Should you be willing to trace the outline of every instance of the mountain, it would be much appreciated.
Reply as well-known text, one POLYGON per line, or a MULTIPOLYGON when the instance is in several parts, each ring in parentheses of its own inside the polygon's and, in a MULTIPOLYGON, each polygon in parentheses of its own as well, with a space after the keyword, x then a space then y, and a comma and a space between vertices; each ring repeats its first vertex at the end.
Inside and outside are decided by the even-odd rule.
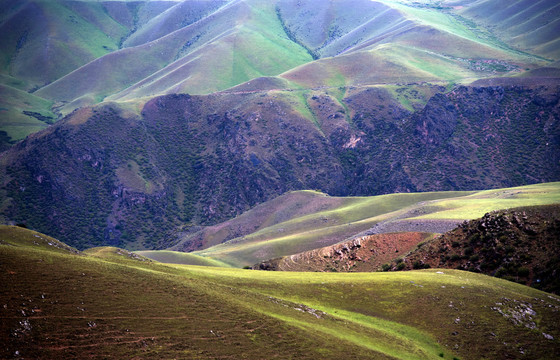
POLYGON ((560 178, 558 107, 560 70, 554 50, 554 15, 558 7, 554 1, 518 1, 494 17, 488 9, 496 9, 497 0, 425 2, 348 0, 299 2, 290 0, 175 1, 4 1, 0 25, 7 35, 0 42, 4 61, 1 76, 0 138, 3 142, 0 163, 0 216, 3 222, 25 223, 81 249, 101 244, 140 249, 166 248, 176 244, 178 234, 230 219, 265 201, 293 190, 315 189, 333 196, 366 196, 399 192, 485 189, 554 181, 560 178), (12 142, 42 128, 16 145, 12 142), (517 27, 521 17, 531 19, 517 27))
POLYGON ((415 359, 539 358, 552 358, 559 351, 560 323, 558 316, 559 301, 556 296, 518 284, 482 275, 457 270, 351 274, 270 272, 163 264, 151 261, 119 248, 98 248, 80 252, 43 234, 16 227, 0 226, 0 282, 5 285, 0 293, 0 358, 46 358, 125 357, 156 358, 262 358, 335 359, 346 358, 415 359))
POLYGON ((241 84, 252 91, 267 90, 272 83, 276 89, 291 89, 433 82, 440 84, 466 83, 495 76, 510 76, 549 66, 559 60, 557 28, 559 6, 554 0, 516 1, 506 6, 496 0, 429 2, 349 0, 342 1, 248 0, 129 1, 5 0, 0 7, 0 28, 5 35, 0 41, 0 88, 2 92, 0 115, 0 150, 47 126, 80 107, 94 105, 104 100, 142 102, 141 98, 174 93, 205 94, 226 90, 241 84))
POLYGON ((31 136, 4 153, 1 160, 3 213, 6 221, 24 222, 31 227, 53 235, 80 249, 101 244, 133 248, 165 248, 173 245, 175 228, 182 225, 212 225, 237 215, 260 203, 292 190, 315 189, 336 196, 370 195, 396 192, 485 189, 559 180, 560 153, 559 94, 557 86, 491 87, 459 87, 448 90, 434 85, 382 87, 349 90, 347 94, 325 91, 300 92, 226 93, 203 96, 171 95, 150 99, 140 110, 134 105, 110 103, 79 110, 42 132, 31 136))

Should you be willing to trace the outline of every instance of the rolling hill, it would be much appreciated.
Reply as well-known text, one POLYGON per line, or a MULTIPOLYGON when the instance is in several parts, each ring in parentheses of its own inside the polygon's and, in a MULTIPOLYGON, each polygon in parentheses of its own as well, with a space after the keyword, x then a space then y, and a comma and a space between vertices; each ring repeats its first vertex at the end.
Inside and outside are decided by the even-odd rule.
POLYGON ((371 235, 367 234, 329 246, 261 262, 253 266, 253 269, 285 271, 321 271, 342 272, 391 271, 430 268, 461 269, 506 279, 558 294, 560 289, 555 275, 558 271, 559 261, 556 255, 560 245, 558 241, 559 209, 558 204, 523 207, 488 212, 483 217, 459 224, 456 228, 441 235, 417 232, 394 232, 371 235))
MULTIPOLYGON (((332 248, 320 249, 335 244, 359 247, 358 243, 364 242, 364 250, 380 248, 384 253, 387 246, 391 249, 393 256, 384 257, 384 261, 369 270, 378 270, 382 264, 403 256, 432 234, 442 234, 454 229, 464 221, 476 219, 491 211, 526 206, 560 204, 559 183, 551 183, 513 188, 473 192, 450 192, 395 194, 370 197, 332 198, 317 194, 296 193, 283 196, 262 204, 234 219, 193 233, 182 235, 183 240, 169 250, 189 251, 201 247, 194 254, 221 261, 239 267, 250 266, 256 263, 284 256, 280 265, 266 266, 284 270, 311 270, 303 265, 310 257, 332 252, 332 248), (400 233, 413 231, 414 235, 395 235, 390 238, 370 236, 376 234, 400 233), (306 207, 293 203, 293 197, 306 197, 306 207), (365 241, 382 242, 367 248, 365 241), (309 256, 298 254, 315 249, 319 249, 309 256), (327 201, 332 205, 316 206, 327 201)), ((354 266, 356 261, 350 263, 340 262, 341 269, 354 266)))
POLYGON ((558 59, 558 4, 552 0, 529 1, 519 0, 504 6, 498 0, 462 1, 390 1, 349 0, 332 2, 283 0, 270 1, 254 0, 124 1, 12 0, 4 1, 0 8, 0 28, 5 35, 0 42, 0 85, 11 88, 3 91, 3 105, 0 111, 0 129, 4 148, 45 127, 76 109, 104 101, 137 101, 142 98, 174 93, 205 94, 226 90, 241 84, 251 91, 269 90, 265 83, 254 79, 274 77, 275 89, 327 88, 432 82, 440 84, 466 83, 491 77, 507 77, 548 66, 558 59), (27 91, 40 99, 22 102, 17 90, 27 91))
POLYGON ((343 91, 270 91, 266 93, 225 93, 202 96, 172 95, 154 98, 144 104, 110 103, 80 110, 42 132, 29 137, 3 154, 0 169, 3 179, 0 196, 4 221, 24 222, 30 227, 53 235, 81 249, 92 246, 107 245, 141 249, 167 248, 175 244, 178 228, 192 226, 213 225, 238 215, 256 205, 292 190, 315 189, 334 196, 362 196, 388 193, 496 188, 560 180, 559 106, 557 86, 539 85, 529 78, 529 85, 521 87, 460 87, 448 89, 432 85, 373 87, 343 91))
POLYGON ((118 357, 165 358, 184 357, 204 359, 225 357, 248 358, 316 358, 333 359, 343 357, 393 359, 477 359, 485 357, 532 358, 551 358, 558 352, 560 332, 558 315, 559 299, 547 293, 508 281, 456 270, 437 271, 429 270, 395 273, 330 274, 321 273, 261 272, 247 270, 159 264, 118 249, 95 249, 80 253, 44 235, 25 229, 4 226, 0 228, 0 279, 5 286, 1 290, 0 356, 41 358, 66 357, 118 357))

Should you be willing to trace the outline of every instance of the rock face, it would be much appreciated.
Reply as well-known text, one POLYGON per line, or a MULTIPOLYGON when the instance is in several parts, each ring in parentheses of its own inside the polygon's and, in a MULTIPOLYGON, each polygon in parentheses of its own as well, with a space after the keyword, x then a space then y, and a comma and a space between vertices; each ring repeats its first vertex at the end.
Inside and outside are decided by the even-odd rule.
POLYGON ((371 195, 406 191, 461 190, 502 187, 560 180, 560 125, 559 90, 557 86, 499 87, 460 87, 445 93, 443 88, 426 85, 402 86, 400 94, 413 99, 419 93, 435 94, 422 106, 417 102, 413 113, 388 91, 382 88, 348 89, 346 97, 340 101, 325 91, 301 95, 290 92, 236 92, 205 96, 171 95, 151 99, 138 114, 112 103, 79 110, 40 133, 33 135, 2 154, 0 172, 2 180, 0 198, 4 220, 23 223, 81 249, 98 245, 110 245, 131 248, 164 248, 173 245, 175 232, 180 225, 210 225, 232 217, 258 204, 290 190, 317 189, 332 195, 371 195))
POLYGON ((378 234, 365 236, 346 242, 281 258, 274 259, 254 265, 252 269, 259 270, 292 271, 316 271, 339 272, 360 272, 377 271, 382 269, 382 265, 390 262, 401 254, 406 254, 416 247, 419 243, 434 236, 428 233, 408 232, 398 233, 378 234))
POLYGON ((392 269, 408 269, 429 267, 446 268, 454 268, 487 274, 526 284, 556 294, 560 293, 559 277, 560 269, 560 205, 533 207, 487 213, 483 218, 466 222, 457 228, 425 244, 415 251, 405 256, 399 268, 399 263, 394 262, 390 265, 392 269))

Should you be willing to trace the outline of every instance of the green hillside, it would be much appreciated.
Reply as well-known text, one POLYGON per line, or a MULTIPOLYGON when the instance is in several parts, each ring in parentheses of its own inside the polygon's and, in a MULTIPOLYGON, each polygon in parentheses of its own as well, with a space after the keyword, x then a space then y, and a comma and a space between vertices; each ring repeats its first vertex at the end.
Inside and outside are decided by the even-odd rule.
MULTIPOLYGON (((176 2, 170 1, 149 2, 145 1, 128 2, 124 1, 112 1, 23 0, 19 1, 5 1, 0 4, 0 31, 3 35, 0 39, 0 135, 0 150, 44 128, 49 124, 59 119, 60 112, 63 108, 59 101, 66 99, 59 97, 46 99, 35 93, 36 90, 68 74, 93 60, 108 54, 120 48, 124 39, 149 20, 176 2)), ((98 97, 77 101, 73 109, 85 102, 94 103, 101 101, 98 97)))
POLYGON ((451 270, 442 273, 435 270, 400 273, 327 274, 319 273, 278 273, 179 265, 165 265, 119 255, 120 249, 111 250, 109 258, 75 253, 62 249, 34 244, 37 234, 21 228, 3 227, 0 232, 0 281, 5 285, 0 292, 2 321, 0 325, 0 357, 52 358, 57 357, 218 358, 338 359, 342 358, 417 359, 545 358, 551 358, 559 351, 560 323, 558 316, 559 299, 546 293, 517 284, 481 275, 451 270))
POLYGON ((470 83, 480 79, 515 76, 526 71, 548 66, 559 59, 557 28, 559 7, 553 0, 516 1, 504 7, 498 0, 462 2, 448 0, 435 3, 426 1, 350 0, 329 2, 284 0, 266 1, 257 0, 115 1, 24 0, 16 2, 8 1, 0 5, 0 29, 4 35, 0 41, 0 84, 32 93, 49 106, 17 105, 20 95, 3 92, 4 105, 0 114, 1 147, 5 147, 44 127, 44 122, 24 112, 40 114, 51 113, 54 121, 80 107, 96 104, 104 100, 123 101, 174 93, 209 94, 243 85, 244 91, 258 91, 274 89, 360 87, 384 84, 434 83, 439 84, 470 83), (276 77, 268 82, 253 81, 264 77, 276 77))
POLYGON ((449 192, 396 194, 367 197, 349 197, 345 198, 329 197, 318 194, 294 193, 260 205, 232 220, 186 235, 182 241, 170 249, 175 250, 192 250, 193 243, 200 243, 207 248, 193 253, 207 258, 219 260, 237 267, 249 266, 259 262, 278 257, 291 255, 341 242, 359 235, 408 231, 420 231, 432 233, 443 233, 454 228, 463 221, 482 217, 485 213, 495 210, 537 205, 560 204, 560 183, 547 183, 520 187, 471 192, 449 192), (306 211, 301 211, 302 206, 293 201, 294 196, 306 195, 306 211), (271 221, 271 215, 276 218, 271 221))

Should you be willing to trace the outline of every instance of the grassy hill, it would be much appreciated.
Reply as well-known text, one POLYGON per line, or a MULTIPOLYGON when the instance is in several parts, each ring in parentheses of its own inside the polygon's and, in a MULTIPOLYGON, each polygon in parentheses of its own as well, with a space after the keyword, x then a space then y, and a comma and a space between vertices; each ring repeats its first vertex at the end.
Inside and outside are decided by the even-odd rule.
POLYGON ((4 285, 0 293, 0 310, 3 320, 0 324, 1 357, 71 357, 214 358, 342 358, 419 359, 542 358, 551 358, 559 351, 560 323, 558 317, 559 299, 546 293, 521 285, 482 275, 453 270, 443 273, 430 270, 395 273, 340 274, 260 272, 247 270, 178 265, 166 265, 132 258, 119 249, 80 253, 34 243, 40 234, 16 227, 2 227, 0 233, 0 279, 4 285))
MULTIPOLYGON (((108 54, 120 48, 124 39, 149 20, 176 2, 172 1, 137 1, 133 2, 119 1, 77 1, 55 0, 50 1, 38 0, 23 0, 21 1, 3 1, 0 5, 0 31, 4 34, 0 40, 0 132, 6 132, 0 141, 0 150, 44 128, 59 118, 63 98, 46 99, 35 93, 36 90, 68 74, 93 60, 108 54)), ((89 103, 99 102, 100 98, 91 98, 89 103)), ((76 103, 76 107, 84 101, 76 103)))
POLYGON ((40 90, 40 96, 72 102, 82 98, 81 102, 66 105, 66 113, 84 101, 94 103, 107 96, 112 100, 124 100, 170 93, 204 94, 226 89, 262 76, 279 75, 296 87, 351 86, 389 83, 434 81, 455 82, 511 72, 520 68, 532 68, 546 63, 543 59, 508 48, 504 43, 482 35, 476 24, 457 20, 457 15, 435 8, 421 8, 409 3, 359 1, 324 3, 307 2, 302 6, 293 1, 266 2, 246 0, 227 3, 222 2, 180 3, 148 21, 124 42, 126 49, 92 63, 40 90), (311 59, 325 58, 317 62, 311 59))
MULTIPOLYGON (((1 158, 2 186, 0 193, 3 221, 22 222, 35 229, 54 235, 79 248, 108 245, 138 250, 167 248, 179 241, 177 233, 226 221, 261 203, 293 190, 313 189, 335 196, 370 196, 376 194, 484 189, 557 181, 560 173, 558 86, 527 79, 529 85, 510 87, 446 87, 431 85, 401 85, 313 90, 253 92, 243 90, 203 96, 169 95, 141 102, 109 103, 82 109, 13 147, 1 158)), ((199 249, 204 240, 183 248, 189 250, 199 249)), ((339 227, 336 236, 347 236, 344 227, 339 227)))
MULTIPOLYGON (((463 221, 480 218, 489 211, 524 206, 555 204, 560 203, 560 183, 550 183, 513 188, 482 191, 469 193, 445 192, 384 195, 364 198, 348 198, 332 199, 331 203, 339 203, 336 207, 311 211, 276 223, 259 225, 259 214, 269 213, 266 202, 239 217, 227 222, 204 230, 204 238, 224 242, 193 253, 231 264, 238 267, 253 265, 258 262, 284 256, 284 264, 279 269, 287 269, 294 259, 292 255, 353 239, 374 234, 412 231, 416 232, 443 233, 453 229, 463 221), (241 228, 238 224, 245 222, 253 218, 254 229, 230 236, 241 228)), ((186 241, 197 241, 200 234, 185 238, 186 241)), ((410 245, 414 246, 422 240, 422 236, 410 245)), ((172 248, 178 250, 185 246, 180 244, 172 248)), ((305 255, 301 260, 305 262, 305 255)))
POLYGON ((111 1, 25 0, 0 4, 0 30, 6 35, 0 41, 0 85, 32 93, 35 97, 21 105, 21 95, 11 89, 3 91, 3 105, 0 110, 0 139, 4 148, 80 107, 99 103, 104 100, 135 101, 142 98, 174 93, 207 94, 232 88, 242 84, 245 92, 269 90, 272 82, 275 89, 360 87, 378 84, 403 84, 432 82, 437 84, 468 83, 481 79, 510 76, 547 66, 558 59, 558 38, 556 31, 558 6, 553 0, 517 1, 505 7, 497 0, 470 2, 385 1, 349 0, 332 2, 279 0, 275 1, 246 0, 138 1, 111 1), (276 77, 265 83, 254 79, 276 77), (52 119, 47 121, 36 114, 52 119))

